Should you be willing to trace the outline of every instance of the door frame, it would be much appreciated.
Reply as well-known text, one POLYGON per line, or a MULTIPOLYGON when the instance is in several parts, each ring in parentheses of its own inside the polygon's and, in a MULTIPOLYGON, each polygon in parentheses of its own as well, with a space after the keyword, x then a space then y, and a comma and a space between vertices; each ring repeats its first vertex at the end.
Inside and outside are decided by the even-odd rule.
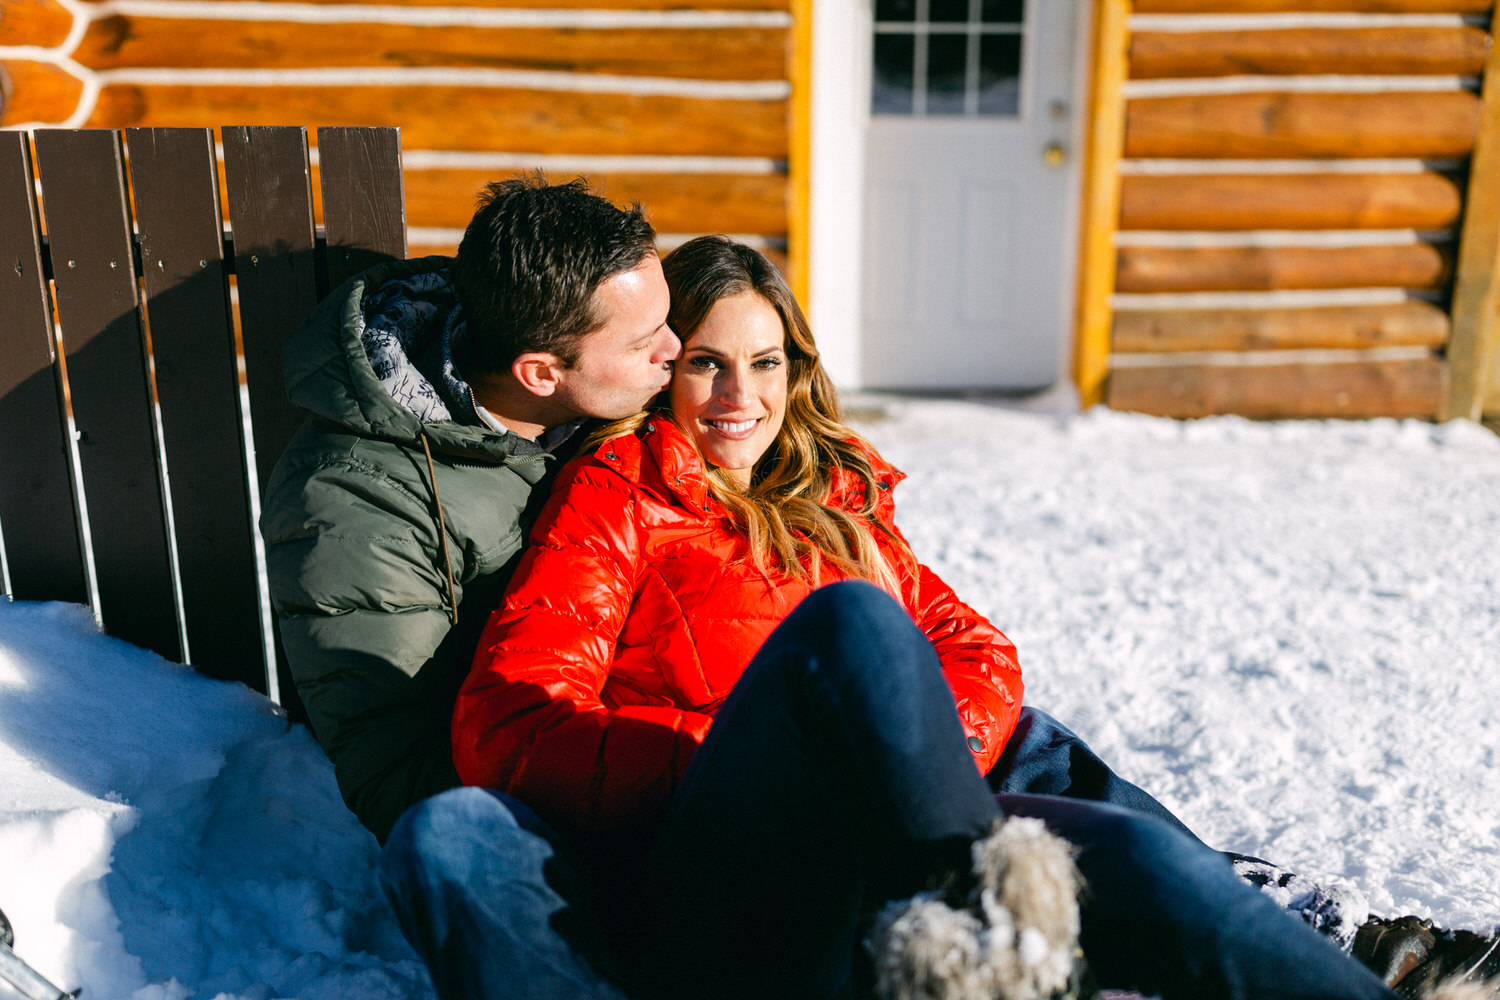
MULTIPOLYGON (((827 370, 840 389, 858 389, 864 386, 862 363, 863 262, 866 136, 869 124, 870 64, 869 51, 873 12, 873 0, 811 0, 811 85, 809 95, 807 289, 807 310, 827 370)), ((1095 0, 1073 0, 1078 4, 1074 33, 1074 91, 1079 112, 1073 123, 1074 148, 1080 148, 1090 131, 1085 117, 1089 112, 1090 57, 1095 0)), ((1070 334, 1059 348, 1058 380, 1069 379, 1076 325, 1068 309, 1070 334)), ((1064 262, 1076 287, 1080 240, 1075 239, 1072 259, 1064 262)), ((1074 230, 1082 208, 1081 190, 1073 197, 1074 230)), ((1081 183, 1087 185, 1087 158, 1081 183)), ((1058 0, 1030 0, 1034 3, 1054 3, 1058 0)))

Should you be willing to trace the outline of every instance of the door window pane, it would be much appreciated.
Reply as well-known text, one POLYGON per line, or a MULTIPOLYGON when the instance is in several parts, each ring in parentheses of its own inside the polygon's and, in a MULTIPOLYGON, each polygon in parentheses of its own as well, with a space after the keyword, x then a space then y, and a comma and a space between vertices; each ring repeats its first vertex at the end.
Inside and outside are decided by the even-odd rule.
POLYGON ((929 114, 960 115, 965 111, 967 34, 933 34, 928 37, 927 96, 925 111, 929 114))
POLYGON ((897 21, 902 22, 912 22, 916 20, 916 0, 876 0, 874 11, 875 20, 885 22, 897 21))
POLYGON ((877 34, 874 38, 874 70, 872 80, 872 111, 876 113, 897 114, 912 114, 914 110, 914 65, 915 55, 914 36, 907 34, 877 34))
POLYGON ((1027 0, 875 0, 871 109, 873 114, 925 116, 1019 116, 1021 109, 1021 65, 1027 0))
POLYGON ((969 21, 969 0, 929 0, 929 21, 936 23, 954 23, 963 24, 969 21))
POLYGON ((1021 35, 987 35, 980 38, 980 52, 978 113, 982 115, 1015 115, 1019 113, 1021 54, 1021 35))
POLYGON ((986 24, 1019 24, 1024 22, 1024 0, 982 0, 981 21, 986 24))

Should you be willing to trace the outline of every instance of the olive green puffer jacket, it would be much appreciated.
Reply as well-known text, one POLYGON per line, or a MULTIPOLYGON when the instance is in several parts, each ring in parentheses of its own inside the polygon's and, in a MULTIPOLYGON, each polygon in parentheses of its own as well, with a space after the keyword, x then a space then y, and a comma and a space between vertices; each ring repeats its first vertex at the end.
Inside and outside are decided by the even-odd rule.
POLYGON ((476 638, 501 593, 556 461, 535 442, 487 428, 443 349, 461 321, 447 276, 448 257, 383 264, 353 279, 327 298, 282 351, 289 397, 312 414, 275 465, 261 517, 272 599, 290 667, 316 736, 332 761, 345 802, 381 841, 408 805, 455 784, 449 736, 453 699, 470 665, 476 638))

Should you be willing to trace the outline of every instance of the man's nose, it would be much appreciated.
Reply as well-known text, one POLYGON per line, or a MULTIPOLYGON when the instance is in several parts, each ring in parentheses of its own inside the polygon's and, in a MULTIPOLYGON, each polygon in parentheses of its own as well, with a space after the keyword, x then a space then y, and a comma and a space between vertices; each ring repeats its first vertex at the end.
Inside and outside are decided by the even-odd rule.
POLYGON ((653 363, 663 363, 676 360, 681 354, 682 347, 680 339, 670 328, 664 328, 664 335, 661 339, 661 342, 653 356, 653 363))

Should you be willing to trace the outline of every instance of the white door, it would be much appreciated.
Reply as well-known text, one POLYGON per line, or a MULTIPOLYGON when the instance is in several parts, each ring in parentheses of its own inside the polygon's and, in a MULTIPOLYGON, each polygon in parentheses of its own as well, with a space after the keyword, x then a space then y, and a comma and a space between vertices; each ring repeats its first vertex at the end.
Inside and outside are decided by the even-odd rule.
POLYGON ((866 148, 862 372, 867 387, 1036 389, 1060 378, 1072 324, 1080 111, 1075 69, 1077 0, 874 0, 870 119, 866 148))

